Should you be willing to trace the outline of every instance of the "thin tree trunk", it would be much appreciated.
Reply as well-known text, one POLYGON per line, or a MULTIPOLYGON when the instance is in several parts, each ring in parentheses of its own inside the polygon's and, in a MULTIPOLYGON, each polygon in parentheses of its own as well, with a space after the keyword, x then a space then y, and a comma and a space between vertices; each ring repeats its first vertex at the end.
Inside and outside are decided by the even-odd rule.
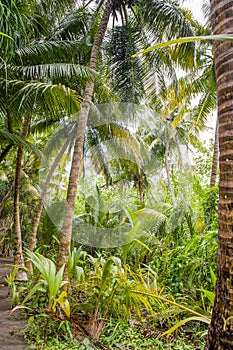
MULTIPOLYGON (((44 202, 46 198, 50 183, 51 179, 56 168, 58 164, 65 152, 71 141, 71 139, 72 135, 68 137, 65 143, 58 154, 51 168, 50 169, 45 181, 43 188, 42 194, 40 200, 37 210, 36 216, 35 216, 29 241, 28 248, 31 251, 33 251, 35 247, 36 239, 41 216, 42 215, 44 202)), ((29 259, 25 261, 25 265, 31 274, 32 274, 33 270, 32 269, 32 265, 30 259, 29 259)))
POLYGON ((168 185, 171 196, 173 207, 176 207, 176 200, 174 191, 173 186, 171 180, 169 164, 169 159, 168 161, 169 155, 169 138, 166 143, 165 154, 165 168, 166 172, 167 180, 168 185))
MULTIPOLYGON (((8 144, 10 145, 7 145, 5 149, 1 152, 0 157, 0 164, 2 161, 7 155, 12 148, 13 146, 13 144, 8 144)), ((9 113, 7 113, 7 123, 8 131, 11 133, 13 133, 12 123, 12 119, 9 113)))
MULTIPOLYGON (((74 209, 75 205, 78 180, 82 158, 84 140, 89 111, 92 99, 94 87, 94 79, 90 82, 87 82, 84 93, 81 114, 79 120, 77 136, 74 149, 67 193, 67 202, 64 216, 62 232, 61 236, 59 254, 58 256, 57 269, 63 265, 67 266, 68 259, 70 251, 70 247, 72 234, 72 222, 74 214, 74 209)), ((109 19, 111 12, 111 2, 107 1, 105 9, 96 35, 94 41, 92 48, 89 68, 96 70, 99 53, 102 42, 106 32, 109 19)), ((68 281, 67 269, 65 267, 64 279, 68 281)))
POLYGON ((10 144, 9 145, 8 144, 2 152, 1 151, 0 158, 0 164, 3 160, 7 155, 12 148, 13 146, 14 145, 10 144))
POLYGON ((217 117, 216 124, 215 133, 214 148, 212 160, 212 166, 210 180, 210 187, 212 187, 216 185, 218 169, 219 161, 219 136, 218 127, 219 129, 218 123, 218 119, 217 117))
POLYGON ((13 182, 10 188, 3 198, 0 204, 0 216, 1 218, 2 213, 4 209, 4 207, 13 190, 15 185, 15 183, 13 182))
MULTIPOLYGON (((24 267, 24 263, 22 247, 21 227, 20 222, 20 214, 19 210, 20 202, 20 178, 22 165, 23 155, 23 148, 19 146, 16 159, 15 181, 14 200, 14 264, 24 267)), ((29 119, 28 117, 25 117, 22 127, 21 136, 24 140, 25 139, 28 131, 29 119)), ((27 280, 27 276, 24 270, 19 269, 17 274, 16 279, 22 281, 27 280)))
MULTIPOLYGON (((215 67, 217 82, 218 110, 220 155, 219 160, 220 170, 219 193, 219 203, 218 207, 219 221, 217 263, 217 274, 216 293, 211 322, 209 329, 205 350, 233 350, 233 135, 232 131, 233 127, 233 44, 228 42, 215 41, 215 67)), ((226 0, 211 0, 211 17, 213 32, 215 34, 233 34, 233 10, 232 1, 226 0)))

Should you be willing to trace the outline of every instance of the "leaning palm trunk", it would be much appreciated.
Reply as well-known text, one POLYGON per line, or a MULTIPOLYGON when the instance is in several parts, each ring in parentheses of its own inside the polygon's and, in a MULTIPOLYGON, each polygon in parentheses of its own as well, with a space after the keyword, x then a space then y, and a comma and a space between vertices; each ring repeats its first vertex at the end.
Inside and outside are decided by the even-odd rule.
MULTIPOLYGON (((78 129, 73 155, 71 168, 69 177, 69 181, 67 195, 67 200, 64 217, 58 259, 57 268, 60 268, 63 264, 67 265, 70 249, 72 233, 72 223, 76 198, 77 187, 82 157, 84 140, 89 111, 92 99, 94 87, 94 79, 90 82, 87 82, 84 93, 81 114, 78 123, 78 129)), ((90 64, 90 69, 96 70, 100 48, 106 31, 111 11, 111 2, 107 1, 106 7, 93 44, 91 53, 90 64)), ((67 272, 65 268, 64 278, 67 279, 67 272)))
MULTIPOLYGON (((229 42, 219 42, 215 42, 215 65, 217 84, 218 108, 219 134, 219 139, 220 155, 219 160, 220 170, 219 193, 219 204, 218 208, 219 220, 218 243, 217 266, 217 273, 216 294, 208 336, 207 343, 204 350, 228 350, 233 349, 233 131, 233 80, 232 76, 233 68, 233 44, 229 42)), ((214 34, 233 33, 233 10, 232 1, 222 0, 211 0, 211 17, 213 30, 214 34)))
MULTIPOLYGON (((69 136, 57 156, 51 168, 50 169, 45 181, 43 188, 42 194, 40 200, 34 220, 32 227, 32 231, 31 232, 29 241, 28 248, 29 251, 33 251, 35 247, 36 239, 41 216, 42 215, 44 202, 46 198, 50 183, 51 179, 56 168, 58 164, 65 152, 70 142, 70 138, 69 136)), ((32 274, 33 270, 32 269, 32 264, 30 259, 29 259, 25 261, 25 265, 27 268, 30 274, 32 274)))
MULTIPOLYGON (((16 159, 15 181, 14 198, 14 264, 20 266, 24 267, 24 261, 22 247, 21 225, 20 224, 20 214, 19 210, 20 204, 20 178, 22 166, 23 154, 23 148, 19 146, 16 159)), ((28 131, 29 120, 26 116, 23 122, 21 134, 21 138, 25 139, 28 131)), ((27 279, 26 271, 19 269, 17 274, 16 279, 22 281, 27 279)))
POLYGON ((212 166, 210 180, 210 187, 212 187, 216 185, 218 169, 219 157, 219 136, 218 127, 219 129, 218 122, 218 117, 216 121, 215 137, 214 144, 214 148, 212 162, 212 166))
POLYGON ((14 145, 11 144, 7 145, 5 149, 1 152, 0 157, 0 163, 3 161, 13 147, 13 146, 14 145))

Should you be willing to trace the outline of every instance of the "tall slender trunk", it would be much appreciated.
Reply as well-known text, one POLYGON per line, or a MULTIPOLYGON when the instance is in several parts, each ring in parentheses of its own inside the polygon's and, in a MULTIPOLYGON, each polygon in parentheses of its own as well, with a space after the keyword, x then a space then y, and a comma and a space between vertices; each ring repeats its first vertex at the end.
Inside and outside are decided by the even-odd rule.
MULTIPOLYGON (((233 131, 233 44, 228 42, 215 41, 215 67, 217 82, 218 110, 220 155, 219 160, 220 170, 219 193, 219 203, 218 207, 219 221, 217 264, 217 274, 216 293, 211 322, 209 329, 205 350, 228 350, 233 349, 233 131)), ((233 10, 232 1, 226 0, 211 0, 211 17, 213 33, 218 34, 224 33, 233 34, 233 10)))
MULTIPOLYGON (((29 250, 32 251, 34 250, 36 241, 37 233, 40 221, 41 215, 42 215, 44 202, 46 198, 50 183, 51 179, 56 168, 58 164, 65 152, 68 147, 71 140, 72 134, 70 137, 69 136, 61 149, 58 154, 52 165, 46 178, 40 200, 35 217, 33 223, 32 230, 30 236, 28 247, 29 250)), ((29 259, 25 261, 25 265, 31 274, 32 274, 32 267, 31 260, 29 259)))
POLYGON ((174 191, 172 183, 170 174, 169 161, 169 138, 166 143, 165 154, 165 168, 167 179, 167 181, 169 189, 171 196, 173 207, 176 207, 176 200, 174 191))
POLYGON ((216 120, 215 134, 214 147, 212 161, 212 166, 210 180, 210 187, 212 187, 216 185, 218 169, 219 161, 219 134, 218 130, 219 128, 218 121, 218 117, 216 120))
MULTIPOLYGON (((14 201, 14 264, 24 267, 24 263, 22 247, 21 227, 20 222, 20 209, 19 211, 20 203, 20 178, 22 166, 23 154, 23 148, 19 146, 17 153, 16 161, 15 178, 14 201)), ((25 116, 22 126, 21 137, 25 140, 28 130, 29 122, 29 118, 25 116)), ((15 279, 20 280, 26 280, 27 278, 26 272, 22 268, 22 271, 20 268, 15 279)))
MULTIPOLYGON (((74 147, 72 162, 69 179, 67 195, 67 200, 64 217, 58 258, 57 267, 58 268, 65 264, 66 267, 70 251, 70 247, 72 234, 72 222, 74 214, 74 209, 75 205, 77 188, 82 156, 84 139, 88 117, 90 107, 92 99, 94 87, 94 79, 90 82, 87 82, 84 93, 81 113, 78 124, 78 128, 76 140, 74 147)), ((111 2, 107 1, 105 9, 96 35, 94 41, 91 52, 90 65, 89 65, 91 69, 96 70, 99 53, 102 42, 106 32, 109 19, 111 12, 111 2)), ((66 281, 68 278, 67 273, 67 269, 65 269, 64 278, 66 281)))

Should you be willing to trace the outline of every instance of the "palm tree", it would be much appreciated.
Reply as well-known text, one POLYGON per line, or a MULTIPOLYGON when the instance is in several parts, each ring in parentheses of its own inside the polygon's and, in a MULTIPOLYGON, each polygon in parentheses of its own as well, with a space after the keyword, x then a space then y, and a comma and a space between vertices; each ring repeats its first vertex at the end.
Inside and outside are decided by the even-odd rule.
MULTIPOLYGON (((14 264, 24 267, 24 262, 22 246, 21 228, 20 221, 19 205, 20 201, 19 196, 20 198, 20 180, 21 170, 23 158, 23 148, 19 146, 17 153, 16 162, 15 175, 14 198, 14 264)), ((24 140, 26 138, 30 121, 30 117, 25 117, 22 127, 21 136, 24 140)), ((27 280, 27 276, 25 270, 19 269, 16 276, 17 280, 23 281, 27 280)))
MULTIPOLYGON (((207 350, 217 349, 220 350, 229 350, 233 348, 233 304, 232 281, 233 268, 232 259, 233 235, 233 176, 232 178, 233 170, 232 164, 233 144, 232 127, 233 113, 232 104, 233 96, 232 63, 233 47, 232 43, 226 42, 215 42, 214 50, 215 52, 215 66, 217 85, 218 107, 219 137, 220 156, 219 159, 220 167, 219 200, 218 210, 219 218, 218 244, 217 265, 217 274, 216 293, 207 342, 205 348, 207 350)), ((232 2, 227 2, 223 0, 211 0, 211 18, 213 34, 233 33, 233 11, 232 2)))
MULTIPOLYGON (((78 131, 75 143, 69 180, 67 195, 67 202, 65 210, 62 232, 60 243, 59 256, 58 255, 57 269, 64 265, 67 265, 70 249, 72 230, 72 222, 74 211, 76 197, 78 178, 80 169, 84 139, 90 106, 91 104, 94 87, 94 81, 92 81, 87 83, 85 88, 82 106, 82 110, 78 122, 78 131)), ((96 70, 100 47, 102 43, 107 27, 112 8, 110 1, 106 5, 99 27, 94 40, 91 52, 90 63, 90 69, 96 70)), ((67 272, 65 277, 68 278, 67 272)))
POLYGON ((2 45, 0 69, 0 83, 1 87, 0 108, 2 119, 1 125, 3 129, 0 134, 4 136, 4 148, 1 148, 0 160, 4 159, 16 143, 18 147, 16 162, 14 192, 14 263, 18 265, 24 265, 23 259, 20 220, 20 177, 23 160, 24 147, 36 150, 36 147, 32 147, 26 140, 29 128, 30 120, 38 120, 39 116, 47 115, 47 119, 58 119, 63 115, 67 116, 78 111, 80 104, 77 92, 65 85, 63 81, 75 76, 85 80, 89 74, 89 70, 79 65, 74 59, 77 49, 83 44, 76 40, 66 40, 50 39, 51 25, 63 16, 65 10, 74 6, 73 1, 57 1, 56 16, 48 20, 47 13, 52 10, 54 2, 39 2, 32 0, 28 1, 2 1, 0 9, 1 13, 0 28, 9 36, 1 36, 0 40, 2 45), (18 130, 22 129, 20 137, 18 130), (64 49, 68 55, 64 56, 64 49))
MULTIPOLYGON (((193 32, 192 27, 186 19, 184 14, 180 12, 176 5, 169 2, 153 1, 139 1, 125 0, 121 2, 117 0, 111 1, 101 1, 100 5, 105 6, 101 17, 99 26, 93 42, 89 65, 91 69, 96 70, 101 46, 106 32, 111 12, 116 20, 118 11, 124 15, 130 12, 133 14, 142 14, 141 18, 147 27, 147 31, 151 30, 151 32, 158 40, 158 33, 168 33, 168 37, 181 34, 182 30, 190 36, 193 32), (148 17, 148 9, 150 14, 148 17), (173 16, 170 15, 172 11, 173 16)), ((87 83, 84 92, 81 114, 78 123, 78 132, 74 148, 72 163, 67 194, 67 201, 64 218, 60 245, 57 268, 67 264, 69 255, 72 231, 72 223, 74 212, 75 203, 78 179, 82 157, 82 152, 89 110, 93 96, 94 84, 94 80, 87 83)), ((181 49, 193 48, 193 46, 186 45, 181 49)), ((174 53, 174 56, 177 60, 178 52, 174 53)), ((127 21, 126 16, 124 21, 127 21)))

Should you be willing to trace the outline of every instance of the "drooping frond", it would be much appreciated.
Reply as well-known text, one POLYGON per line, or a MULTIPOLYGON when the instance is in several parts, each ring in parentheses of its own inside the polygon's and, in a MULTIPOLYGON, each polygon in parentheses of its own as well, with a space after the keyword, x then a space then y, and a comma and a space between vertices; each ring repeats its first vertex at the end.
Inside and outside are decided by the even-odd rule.
POLYGON ((137 29, 132 27, 129 22, 124 26, 118 26, 112 29, 111 35, 106 46, 109 59, 111 66, 111 71, 110 75, 113 85, 113 89, 119 96, 122 102, 129 102, 138 103, 143 96, 144 92, 143 84, 142 82, 144 74, 144 69, 139 58, 135 60, 127 60, 137 49, 136 48, 137 42, 140 37, 140 33, 137 29))
POLYGON ((71 61, 78 56, 80 52, 83 54, 86 52, 90 51, 90 47, 87 44, 85 40, 76 40, 72 41, 62 40, 63 41, 59 40, 55 41, 46 41, 42 42, 35 41, 31 42, 29 46, 21 47, 16 50, 14 60, 16 65, 19 64, 28 65, 29 60, 31 65, 36 64, 42 64, 50 62, 53 60, 57 62, 61 61, 66 62, 67 60, 71 61))
POLYGON ((23 75, 26 79, 30 79, 43 81, 43 80, 47 81, 52 79, 53 80, 64 78, 73 78, 71 77, 89 79, 95 74, 92 70, 87 67, 81 66, 77 64, 61 63, 51 63, 53 64, 36 65, 20 67, 13 67, 12 69, 23 75))
POLYGON ((36 106, 43 107, 53 115, 57 115, 66 113, 68 115, 76 113, 80 110, 80 101, 75 91, 61 84, 52 84, 40 82, 36 82, 26 83, 22 81, 9 81, 8 85, 18 86, 18 92, 13 96, 12 103, 18 105, 18 109, 25 109, 34 107, 35 109, 36 106))
MULTIPOLYGON (((147 28, 147 31, 153 35, 152 38, 157 38, 157 41, 169 40, 169 39, 195 35, 194 28, 190 19, 190 13, 187 13, 187 11, 180 8, 175 1, 146 0, 140 0, 140 17, 147 28)), ((177 60, 179 59, 179 64, 182 64, 182 68, 189 67, 193 67, 194 61, 195 44, 191 43, 181 44, 178 48, 170 49, 174 59, 177 60)))
POLYGON ((20 137, 19 135, 10 133, 8 131, 1 129, 0 130, 0 134, 1 142, 4 142, 9 144, 13 144, 19 147, 22 147, 28 151, 33 153, 38 157, 39 157, 43 158, 43 154, 36 145, 35 145, 20 137))

